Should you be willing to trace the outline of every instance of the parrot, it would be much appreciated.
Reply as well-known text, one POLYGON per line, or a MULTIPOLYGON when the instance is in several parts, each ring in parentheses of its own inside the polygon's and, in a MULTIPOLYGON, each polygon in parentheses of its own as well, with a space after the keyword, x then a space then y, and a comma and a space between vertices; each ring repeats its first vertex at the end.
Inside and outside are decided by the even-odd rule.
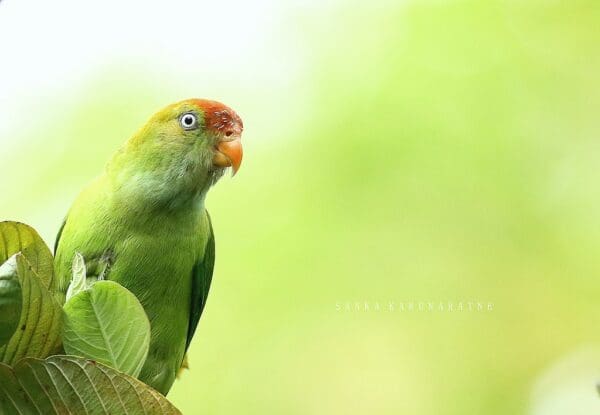
POLYGON ((243 154, 241 140, 243 125, 241 118, 229 107, 219 102, 205 99, 188 99, 168 106, 155 114, 111 157, 102 174, 79 194, 70 208, 57 236, 55 244, 55 288, 63 300, 71 280, 73 258, 79 252, 85 259, 87 281, 106 280, 115 281, 133 293, 141 303, 150 321, 151 329, 149 352, 138 378, 164 395, 168 393, 179 371, 205 306, 212 278, 215 259, 215 241, 210 217, 205 207, 207 191, 231 168, 233 175, 239 170, 243 154))

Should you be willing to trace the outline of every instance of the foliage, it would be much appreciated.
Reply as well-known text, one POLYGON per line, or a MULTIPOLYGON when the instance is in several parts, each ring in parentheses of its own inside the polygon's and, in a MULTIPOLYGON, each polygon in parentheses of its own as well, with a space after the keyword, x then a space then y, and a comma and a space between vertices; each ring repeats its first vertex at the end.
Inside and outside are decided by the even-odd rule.
POLYGON ((10 221, 4 221, 0 223, 0 263, 4 263, 13 255, 20 252, 26 257, 32 269, 37 275, 46 288, 50 288, 53 281, 53 257, 51 251, 39 235, 36 230, 26 224, 10 221))
POLYGON ((67 291, 66 296, 67 301, 74 295, 90 287, 89 286, 86 281, 86 276, 87 270, 84 258, 80 253, 76 253, 73 259, 72 270, 73 270, 72 279, 67 291))
POLYGON ((98 281, 90 288, 80 292, 67 301, 64 307, 65 313, 65 319, 63 339, 65 351, 69 354, 88 357, 108 365, 132 376, 137 376, 140 372, 148 353, 150 340, 150 324, 142 306, 135 295, 117 283, 110 281, 98 281))
POLYGON ((113 281, 86 282, 86 265, 81 254, 74 257, 73 280, 69 288, 69 296, 64 308, 59 304, 53 283, 54 270, 50 251, 34 229, 18 222, 0 222, 0 354, 0 413, 87 414, 105 413, 146 414, 176 414, 180 413, 160 393, 132 377, 138 375, 148 354, 150 338, 150 324, 142 306, 131 292, 113 281), (63 347, 69 355, 58 355, 63 347))
POLYGON ((65 413, 88 414, 179 414, 178 410, 174 407, 160 394, 139 381, 112 368, 96 362, 72 356, 52 356, 45 360, 27 358, 20 361, 12 368, 6 365, 0 364, 0 413, 18 413, 61 414, 65 413))
POLYGON ((15 268, 10 263, 6 263, 0 266, 0 316, 5 316, 0 322, 0 346, 5 345, 10 339, 17 328, 22 307, 22 291, 15 268))
MULTIPOLYGON (((2 267, 16 277, 13 281, 18 282, 22 296, 22 305, 17 329, 6 345, 0 348, 0 362, 12 364, 25 357, 45 357, 56 351, 60 344, 60 332, 62 321, 62 313, 61 308, 49 290, 45 286, 23 254, 19 253, 11 257, 2 267)), ((16 315, 11 315, 9 319, 13 319, 16 315)))

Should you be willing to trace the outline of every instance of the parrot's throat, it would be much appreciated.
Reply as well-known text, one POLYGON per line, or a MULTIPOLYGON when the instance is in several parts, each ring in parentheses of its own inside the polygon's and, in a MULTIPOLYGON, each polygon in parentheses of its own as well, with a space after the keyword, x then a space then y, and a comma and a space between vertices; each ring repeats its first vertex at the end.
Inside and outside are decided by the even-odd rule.
POLYGON ((115 197, 128 204, 132 210, 140 214, 170 211, 181 211, 202 209, 206 195, 211 186, 223 175, 224 169, 217 169, 197 163, 189 162, 184 162, 178 165, 160 169, 149 169, 134 163, 126 165, 121 165, 117 171, 108 171, 113 187, 115 197))

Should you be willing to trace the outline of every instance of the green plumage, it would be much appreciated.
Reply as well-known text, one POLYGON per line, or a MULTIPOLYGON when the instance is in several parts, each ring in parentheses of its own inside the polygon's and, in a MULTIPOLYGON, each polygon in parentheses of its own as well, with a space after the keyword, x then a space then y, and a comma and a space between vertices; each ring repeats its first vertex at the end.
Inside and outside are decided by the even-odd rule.
POLYGON ((212 164, 216 146, 222 137, 219 130, 212 129, 204 101, 188 100, 168 107, 157 114, 115 154, 104 173, 80 194, 71 208, 58 236, 55 249, 58 291, 65 293, 70 282, 72 260, 77 251, 83 255, 88 266, 88 278, 104 278, 118 282, 136 295, 144 307, 151 324, 151 341, 149 354, 139 378, 164 394, 168 392, 180 367, 205 305, 212 277, 215 255, 214 237, 210 219, 204 205, 206 193, 222 174, 224 169, 212 164), (190 113, 197 117, 198 127, 190 130, 182 129, 181 116, 190 113))

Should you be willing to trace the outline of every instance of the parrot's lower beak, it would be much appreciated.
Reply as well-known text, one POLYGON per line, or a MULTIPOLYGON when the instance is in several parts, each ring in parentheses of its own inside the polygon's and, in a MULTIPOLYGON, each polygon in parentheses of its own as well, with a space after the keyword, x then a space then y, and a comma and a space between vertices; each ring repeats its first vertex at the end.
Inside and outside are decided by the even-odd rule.
POLYGON ((233 175, 238 171, 242 161, 243 153, 241 142, 241 136, 238 135, 232 138, 221 139, 217 144, 215 153, 213 157, 213 165, 219 167, 232 167, 233 175))

